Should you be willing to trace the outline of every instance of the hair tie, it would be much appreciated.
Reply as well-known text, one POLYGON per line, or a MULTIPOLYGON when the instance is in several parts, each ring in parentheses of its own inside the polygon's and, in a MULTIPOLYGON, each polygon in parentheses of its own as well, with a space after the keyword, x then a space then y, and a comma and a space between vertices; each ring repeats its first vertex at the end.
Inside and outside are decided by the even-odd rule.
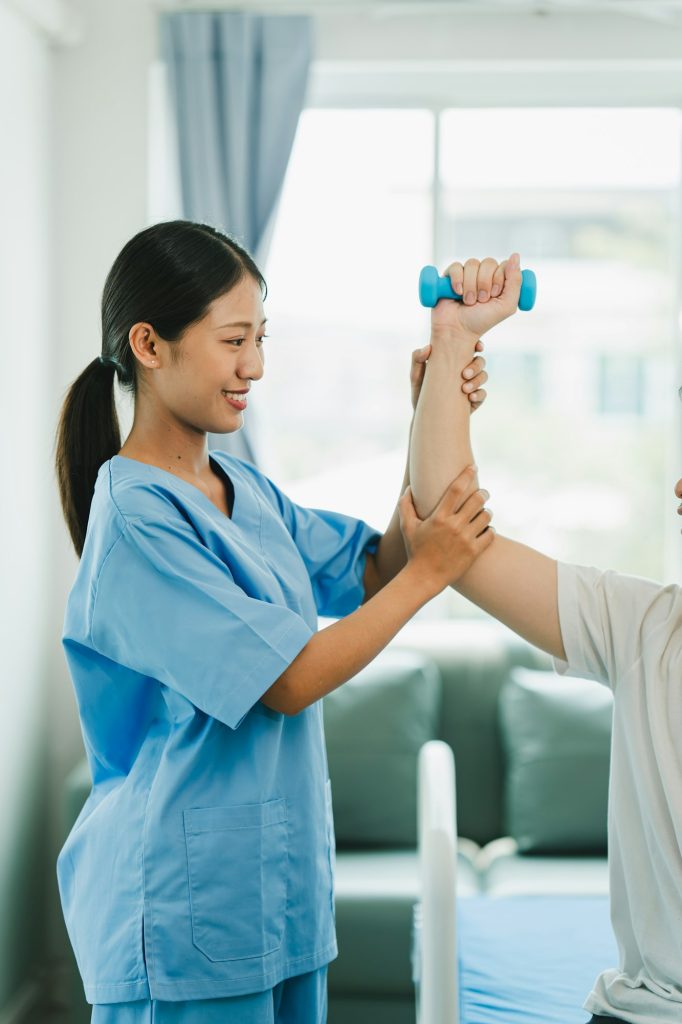
POLYGON ((101 365, 109 365, 113 366, 116 371, 121 369, 117 360, 112 357, 99 355, 98 358, 101 365))

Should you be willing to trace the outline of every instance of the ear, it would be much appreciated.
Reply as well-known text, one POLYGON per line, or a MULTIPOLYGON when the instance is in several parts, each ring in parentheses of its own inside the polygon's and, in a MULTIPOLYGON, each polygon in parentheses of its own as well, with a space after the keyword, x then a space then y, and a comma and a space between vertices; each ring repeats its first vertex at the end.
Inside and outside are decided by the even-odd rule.
POLYGON ((147 369, 156 369, 160 364, 158 340, 152 326, 148 323, 138 322, 131 327, 128 337, 129 343, 135 357, 142 366, 147 369))

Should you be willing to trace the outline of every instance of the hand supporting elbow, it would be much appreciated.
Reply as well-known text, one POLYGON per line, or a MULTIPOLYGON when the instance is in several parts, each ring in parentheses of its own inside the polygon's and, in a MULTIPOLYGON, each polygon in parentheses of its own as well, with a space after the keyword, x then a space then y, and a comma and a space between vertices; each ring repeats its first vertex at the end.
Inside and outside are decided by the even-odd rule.
POLYGON ((455 582, 466 573, 476 559, 493 541, 494 531, 490 526, 492 513, 484 506, 489 494, 477 488, 475 470, 468 466, 449 486, 431 515, 422 521, 416 514, 409 487, 402 497, 399 505, 402 529, 410 564, 421 567, 421 575, 433 581, 434 595, 455 582))

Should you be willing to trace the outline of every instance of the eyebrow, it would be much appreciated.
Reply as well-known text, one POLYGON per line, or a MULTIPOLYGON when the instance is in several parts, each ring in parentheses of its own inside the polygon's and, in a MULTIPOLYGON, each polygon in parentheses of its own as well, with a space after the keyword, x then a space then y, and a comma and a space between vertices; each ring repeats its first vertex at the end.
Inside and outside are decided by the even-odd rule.
MULTIPOLYGON (((223 328, 238 327, 249 328, 253 326, 251 322, 235 322, 233 323, 225 324, 215 328, 215 330, 225 329, 223 328)), ((267 321, 267 317, 261 321, 260 326, 263 326, 267 321)))

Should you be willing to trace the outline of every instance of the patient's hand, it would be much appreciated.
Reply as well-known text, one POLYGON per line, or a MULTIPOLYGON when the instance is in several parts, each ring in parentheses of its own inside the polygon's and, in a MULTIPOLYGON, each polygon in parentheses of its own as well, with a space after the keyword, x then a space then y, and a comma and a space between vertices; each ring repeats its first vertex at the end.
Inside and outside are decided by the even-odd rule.
MULTIPOLYGON (((488 375, 485 370, 486 362, 482 356, 476 356, 464 369, 462 375, 462 389, 468 396, 472 413, 481 406, 487 397, 487 392, 482 386, 488 379, 488 375)), ((410 375, 412 408, 416 408, 424 377, 426 363, 431 353, 431 344, 413 351, 410 375)), ((479 340, 476 345, 476 351, 481 352, 484 348, 483 342, 479 340)))
POLYGON ((509 317, 517 310, 522 281, 519 255, 515 252, 509 259, 498 264, 496 260, 488 257, 482 261, 471 259, 464 263, 454 262, 443 272, 450 277, 453 290, 464 297, 462 302, 442 298, 431 311, 432 337, 458 328, 467 334, 479 337, 492 327, 509 317))

